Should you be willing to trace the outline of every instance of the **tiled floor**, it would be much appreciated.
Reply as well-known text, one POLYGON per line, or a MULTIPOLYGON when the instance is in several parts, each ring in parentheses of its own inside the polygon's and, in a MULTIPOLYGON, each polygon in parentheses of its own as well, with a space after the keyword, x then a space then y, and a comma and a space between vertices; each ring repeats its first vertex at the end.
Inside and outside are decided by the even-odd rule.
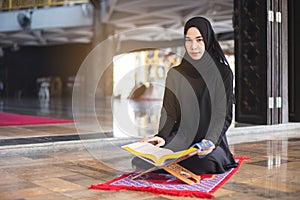
MULTIPOLYGON (((29 200, 36 199, 40 200, 47 199, 63 200, 68 199, 153 199, 190 199, 188 198, 182 198, 165 195, 156 195, 146 192, 124 191, 119 192, 90 190, 86 189, 92 184, 102 183, 124 173, 118 169, 123 166, 118 165, 114 168, 110 168, 105 164, 123 163, 119 160, 126 160, 130 157, 125 157, 121 154, 117 155, 110 159, 96 159, 91 152, 83 150, 84 151, 59 152, 29 155, 11 156, 0 157, 0 200, 12 199, 24 199, 29 200)), ((236 155, 241 155, 250 157, 251 161, 245 161, 238 173, 233 176, 228 183, 215 193, 217 199, 298 199, 300 194, 300 157, 299 153, 300 141, 300 133, 298 137, 261 141, 231 145, 231 147, 236 155)), ((96 150, 99 154, 108 152, 101 150, 96 150)))
MULTIPOLYGON (((105 182, 123 173, 131 170, 130 160, 131 156, 119 149, 121 139, 117 142, 111 141, 107 144, 95 148, 91 143, 81 140, 81 143, 74 143, 73 139, 64 141, 65 148, 57 148, 61 143, 52 141, 52 145, 48 147, 49 151, 42 150, 30 151, 39 148, 36 143, 18 146, 18 144, 9 146, 4 145, 0 147, 0 200, 44 200, 91 199, 99 200, 112 199, 121 200, 126 199, 151 200, 192 199, 187 197, 177 197, 165 195, 157 195, 145 192, 131 191, 110 191, 88 190, 89 185, 105 182), (11 152, 12 146, 19 150, 17 154, 11 152)), ((220 189, 215 193, 216 199, 226 200, 241 199, 299 199, 300 193, 300 128, 291 130, 276 132, 270 126, 259 133, 247 134, 229 134, 230 147, 235 155, 246 156, 252 159, 244 162, 240 170, 220 189)), ((25 137, 44 137, 63 135, 73 135, 77 133, 73 124, 62 124, 60 125, 48 125, 0 127, 0 141, 6 138, 15 139, 25 137)), ((89 140, 93 142, 101 142, 101 140, 89 140)))

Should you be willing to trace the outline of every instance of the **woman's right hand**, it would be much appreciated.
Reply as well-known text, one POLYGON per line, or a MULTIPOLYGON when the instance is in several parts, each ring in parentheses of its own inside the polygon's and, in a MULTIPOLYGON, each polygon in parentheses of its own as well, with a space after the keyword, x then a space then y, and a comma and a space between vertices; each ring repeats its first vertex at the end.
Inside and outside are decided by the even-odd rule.
POLYGON ((153 136, 155 137, 145 138, 140 140, 140 142, 147 142, 152 144, 158 147, 164 146, 165 144, 165 140, 162 138, 158 136, 153 136))

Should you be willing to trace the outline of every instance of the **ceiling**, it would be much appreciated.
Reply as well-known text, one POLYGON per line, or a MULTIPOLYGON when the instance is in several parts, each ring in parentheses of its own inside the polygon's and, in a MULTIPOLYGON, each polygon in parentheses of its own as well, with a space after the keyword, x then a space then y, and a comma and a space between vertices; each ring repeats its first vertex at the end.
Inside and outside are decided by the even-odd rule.
MULTIPOLYGON (((216 33, 225 32, 233 32, 232 24, 233 4, 233 0, 222 0, 224 1, 216 0, 163 0, 165 1, 157 0, 130 0, 132 1, 124 0, 112 0, 108 2, 108 9, 105 13, 102 21, 109 24, 113 24, 116 28, 116 33, 124 32, 124 31, 136 28, 147 27, 159 27, 167 29, 171 32, 178 32, 181 38, 184 23, 191 17, 199 15, 207 17, 211 21, 216 33)), ((158 33, 144 32, 136 32, 136 34, 126 35, 124 39, 159 40, 164 39, 171 36, 162 32, 158 33)))
MULTIPOLYGON (((182 38, 183 26, 186 21, 191 17, 200 15, 208 18, 211 22, 214 29, 217 34, 222 33, 233 33, 232 23, 233 5, 233 0, 142 0, 106 0, 101 2, 101 17, 100 21, 109 27, 113 27, 113 33, 119 35, 120 40, 162 41, 166 40, 168 41, 182 38)), ((18 46, 35 45, 49 45, 71 43, 89 43, 93 41, 94 29, 93 22, 89 25, 84 25, 80 24, 69 27, 47 27, 47 26, 29 30, 22 29, 11 31, 0 31, 0 47, 7 47, 18 48, 18 46)), ((90 4, 80 4, 82 13, 88 18, 93 21, 93 6, 90 4)), ((43 8, 35 8, 34 12, 38 9, 43 11, 43 8)))

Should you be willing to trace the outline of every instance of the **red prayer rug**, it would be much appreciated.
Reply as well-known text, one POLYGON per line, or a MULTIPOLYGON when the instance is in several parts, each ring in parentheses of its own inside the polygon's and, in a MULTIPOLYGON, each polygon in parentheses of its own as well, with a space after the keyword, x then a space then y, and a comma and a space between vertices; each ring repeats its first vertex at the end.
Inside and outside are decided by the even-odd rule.
POLYGON ((6 126, 21 125, 25 125, 44 124, 63 123, 71 123, 74 121, 72 120, 66 120, 60 119, 50 118, 35 116, 22 115, 16 114, 6 113, 0 112, 0 126, 6 126))
POLYGON ((165 194, 177 196, 185 196, 203 198, 214 198, 213 194, 233 176, 239 169, 243 161, 249 159, 242 157, 235 157, 238 163, 238 167, 221 174, 201 174, 201 182, 198 184, 190 185, 186 184, 180 180, 173 176, 169 174, 157 173, 149 173, 145 175, 134 180, 131 180, 131 177, 135 176, 139 172, 128 173, 130 174, 125 174, 108 182, 101 184, 95 185, 91 185, 89 189, 110 190, 114 190, 118 191, 124 189, 130 190, 145 191, 151 192, 157 194, 165 194))

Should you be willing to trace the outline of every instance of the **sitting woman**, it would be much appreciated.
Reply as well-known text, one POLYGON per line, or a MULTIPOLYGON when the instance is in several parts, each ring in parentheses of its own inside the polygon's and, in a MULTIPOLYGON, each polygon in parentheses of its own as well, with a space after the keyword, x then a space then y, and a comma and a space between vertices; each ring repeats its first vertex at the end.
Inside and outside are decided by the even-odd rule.
MULTIPOLYGON (((233 75, 225 56, 216 38, 215 34, 209 21, 202 17, 195 17, 186 22, 184 29, 185 45, 186 52, 180 65, 170 69, 167 75, 165 90, 158 133, 152 137, 143 139, 139 142, 146 142, 153 143, 157 146, 167 148, 174 151, 178 151, 186 149, 198 142, 207 141, 211 143, 211 147, 200 153, 178 163, 192 172, 197 174, 212 173, 223 173, 237 165, 229 148, 226 135, 226 132, 231 123, 232 119, 233 89, 233 75)), ((138 158, 133 158, 133 164, 139 168, 150 168, 149 164, 138 158)))

